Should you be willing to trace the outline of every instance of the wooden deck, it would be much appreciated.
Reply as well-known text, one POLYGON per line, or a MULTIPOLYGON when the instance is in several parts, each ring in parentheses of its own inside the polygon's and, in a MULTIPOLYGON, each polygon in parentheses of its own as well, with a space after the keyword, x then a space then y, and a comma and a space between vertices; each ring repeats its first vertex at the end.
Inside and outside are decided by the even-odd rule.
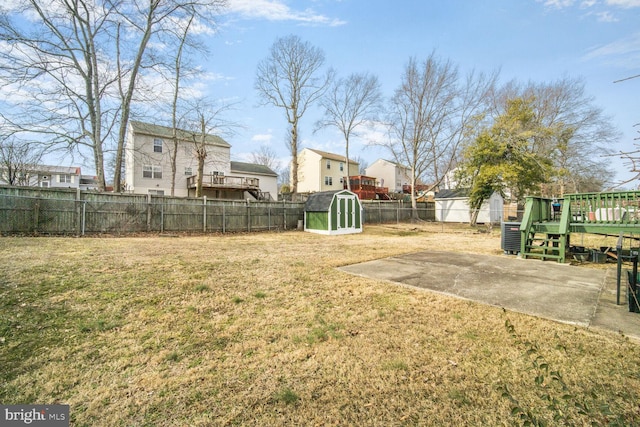
MULTIPOLYGON (((259 178, 251 178, 209 174, 207 175, 203 175, 203 179, 202 184, 203 188, 220 189, 247 190, 259 190, 259 178)), ((197 176, 194 175, 187 178, 187 188, 191 189, 196 188, 197 182, 197 176)))
POLYGON ((640 191, 622 192, 584 193, 568 194, 564 198, 556 200, 538 197, 527 197, 524 216, 520 228, 521 234, 521 254, 524 258, 535 257, 543 259, 555 259, 561 262, 565 262, 570 233, 586 233, 616 236, 621 235, 640 234, 640 191))

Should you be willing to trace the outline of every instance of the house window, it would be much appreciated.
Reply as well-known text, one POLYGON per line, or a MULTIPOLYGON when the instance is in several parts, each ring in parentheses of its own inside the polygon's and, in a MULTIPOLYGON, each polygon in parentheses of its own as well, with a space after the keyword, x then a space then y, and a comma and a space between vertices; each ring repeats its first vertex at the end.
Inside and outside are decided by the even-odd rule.
POLYGON ((164 194, 164 190, 155 190, 151 189, 147 192, 151 195, 163 196, 164 194))
POLYGON ((191 176, 193 175, 192 171, 192 167, 185 167, 184 171, 184 175, 187 176, 191 176))
POLYGON ((330 176, 325 176, 325 185, 330 186, 332 186, 332 177, 330 176))
POLYGON ((60 174, 59 177, 59 182, 62 183, 71 183, 71 175, 64 174, 60 174))
POLYGON ((153 151, 158 153, 162 153, 162 150, 163 140, 158 138, 155 138, 153 142, 153 151))
POLYGON ((332 161, 328 160, 326 162, 326 169, 331 169, 331 162, 332 161))
POLYGON ((341 162, 339 165, 339 170, 342 171, 344 170, 344 163, 341 162))
POLYGON ((162 179, 162 167, 157 165, 144 165, 143 168, 143 177, 146 178, 158 179, 162 179))

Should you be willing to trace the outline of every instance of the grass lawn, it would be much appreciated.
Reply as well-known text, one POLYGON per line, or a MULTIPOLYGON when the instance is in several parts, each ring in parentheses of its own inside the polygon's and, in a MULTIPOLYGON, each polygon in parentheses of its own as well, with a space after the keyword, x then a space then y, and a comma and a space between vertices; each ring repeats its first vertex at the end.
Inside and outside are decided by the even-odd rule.
POLYGON ((0 403, 69 403, 73 426, 89 426, 358 425, 369 426, 432 425, 640 425, 640 345, 619 334, 574 327, 440 295, 346 274, 334 267, 405 253, 431 249, 501 254, 499 233, 477 233, 465 227, 453 230, 409 225, 366 226, 363 234, 343 236, 326 236, 297 232, 165 237, 50 238, 0 237, 0 403))

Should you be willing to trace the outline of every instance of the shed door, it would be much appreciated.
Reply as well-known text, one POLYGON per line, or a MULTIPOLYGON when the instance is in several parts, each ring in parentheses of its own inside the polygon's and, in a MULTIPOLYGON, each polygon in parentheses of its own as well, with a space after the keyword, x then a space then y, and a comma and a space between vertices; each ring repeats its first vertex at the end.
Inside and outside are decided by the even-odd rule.
POLYGON ((336 199, 337 203, 337 229, 356 229, 356 202, 354 196, 346 195, 338 195, 336 199))

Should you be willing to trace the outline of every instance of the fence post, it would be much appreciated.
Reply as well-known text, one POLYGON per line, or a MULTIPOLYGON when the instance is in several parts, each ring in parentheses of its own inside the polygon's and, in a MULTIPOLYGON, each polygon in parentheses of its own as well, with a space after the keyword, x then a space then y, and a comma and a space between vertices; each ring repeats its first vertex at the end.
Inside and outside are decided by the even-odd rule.
POLYGON ((36 197, 35 201, 36 200, 34 204, 33 221, 33 232, 36 233, 38 232, 39 217, 40 203, 40 199, 36 197))
POLYGON ((287 201, 283 200, 283 229, 286 230, 287 230, 287 225, 286 210, 286 202, 287 201))
POLYGON ((207 230, 207 198, 205 194, 203 197, 203 232, 206 232, 207 230))
POLYGON ((147 194, 147 215, 146 224, 147 232, 151 231, 151 220, 152 216, 151 201, 151 194, 147 194))
POLYGON ((75 213, 76 222, 75 220, 76 235, 81 235, 82 233, 82 219, 81 212, 82 214, 81 203, 81 192, 80 188, 76 189, 75 213))
POLYGON ((224 234, 226 229, 225 224, 226 226, 226 202, 223 202, 222 205, 222 233, 224 234))
POLYGON ((247 231, 250 232, 251 230, 251 224, 250 205, 250 199, 247 198, 246 200, 247 208, 247 231))
POLYGON ((82 216, 81 235, 83 236, 85 235, 86 223, 86 207, 87 201, 85 200, 83 200, 82 205, 82 216))

